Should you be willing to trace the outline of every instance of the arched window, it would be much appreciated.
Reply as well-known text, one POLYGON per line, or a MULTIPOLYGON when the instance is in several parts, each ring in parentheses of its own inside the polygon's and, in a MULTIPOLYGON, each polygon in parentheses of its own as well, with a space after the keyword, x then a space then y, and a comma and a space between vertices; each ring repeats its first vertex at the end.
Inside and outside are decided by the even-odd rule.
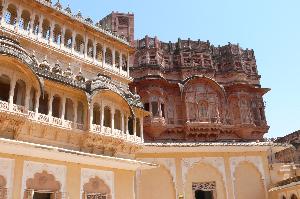
POLYGON ((96 102, 93 107, 93 124, 100 125, 100 107, 96 102))
POLYGON ((122 127, 121 121, 122 117, 121 119, 121 114, 120 110, 116 110, 114 116, 114 128, 120 130, 122 130, 122 128, 121 125, 122 127))
POLYGON ((56 24, 53 31, 53 42, 59 45, 61 44, 61 36, 62 32, 60 31, 62 31, 60 26, 57 24, 56 24))
POLYGON ((87 55, 92 58, 93 58, 94 54, 93 50, 94 51, 93 43, 92 40, 89 39, 88 41, 87 48, 87 55))
POLYGON ((298 199, 298 197, 294 194, 292 194, 291 199, 298 199))
POLYGON ((81 54, 84 54, 84 51, 85 45, 83 37, 80 35, 78 33, 75 39, 75 51, 81 54))
POLYGON ((49 40, 50 36, 50 30, 51 32, 50 23, 48 19, 44 19, 42 25, 42 37, 47 40, 49 40))
POLYGON ((33 31, 32 29, 33 33, 33 34, 38 35, 39 31, 39 16, 37 15, 36 14, 33 25, 33 31))
POLYGON ((22 12, 22 13, 19 23, 19 28, 25 30, 25 31, 29 31, 30 25, 30 15, 29 11, 25 10, 22 12))
POLYGON ((106 51, 105 56, 105 60, 106 64, 110 65, 111 67, 112 63, 112 52, 110 48, 107 48, 106 51))
POLYGON ((30 95, 29 108, 30 111, 34 111, 35 109, 36 104, 35 106, 36 93, 36 91, 33 86, 30 91, 30 95))
POLYGON ((39 99, 39 108, 38 112, 42 114, 47 115, 49 110, 48 111, 49 104, 48 106, 49 100, 49 96, 47 92, 45 92, 43 96, 42 94, 39 99))
POLYGON ((104 126, 107 127, 111 127, 111 113, 110 108, 106 106, 104 109, 104 126))
POLYGON ((65 32, 64 45, 65 47, 71 49, 72 47, 72 34, 71 30, 67 29, 65 32))
POLYGON ((17 9, 15 5, 11 4, 10 4, 7 9, 5 15, 5 21, 6 23, 11 25, 15 25, 17 20, 17 9))
POLYGON ((285 195, 284 197, 283 195, 281 199, 286 199, 285 195))
POLYGON ((77 111, 77 123, 80 124, 84 124, 84 107, 82 102, 78 102, 77 111))
POLYGON ((8 102, 9 98, 10 86, 10 81, 9 77, 5 75, 1 75, 0 78, 0 99, 1 101, 5 101, 8 102))
POLYGON ((65 117, 64 115, 65 120, 73 121, 74 117, 74 110, 73 106, 74 108, 73 104, 74 105, 72 100, 68 98, 66 99, 65 110, 65 117))
POLYGON ((24 106, 25 104, 26 87, 26 85, 24 81, 22 80, 18 80, 16 83, 14 91, 14 101, 13 99, 14 104, 21 105, 19 106, 24 106))
POLYGON ((128 63, 127 59, 125 55, 122 55, 122 69, 123 71, 127 71, 128 63))
POLYGON ((98 43, 96 46, 96 60, 100 62, 102 62, 103 58, 103 49, 102 45, 98 43))
POLYGON ((159 109, 158 104, 158 102, 154 101, 155 102, 151 102, 151 106, 152 108, 151 113, 152 111, 153 116, 158 116, 159 114, 158 107, 159 109))
POLYGON ((138 118, 136 118, 136 136, 141 137, 141 126, 140 119, 138 118))
POLYGON ((120 54, 117 50, 115 53, 115 65, 118 69, 120 66, 120 54))
POLYGON ((61 114, 61 98, 59 96, 55 95, 53 98, 52 105, 52 116, 58 118, 60 118, 61 114))

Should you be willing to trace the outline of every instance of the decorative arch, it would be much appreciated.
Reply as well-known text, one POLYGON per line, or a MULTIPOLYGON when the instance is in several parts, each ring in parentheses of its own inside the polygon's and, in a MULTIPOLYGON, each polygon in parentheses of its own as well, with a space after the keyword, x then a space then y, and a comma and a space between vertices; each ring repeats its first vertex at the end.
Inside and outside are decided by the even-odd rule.
POLYGON ((111 191, 108 185, 102 179, 97 176, 90 178, 88 182, 83 185, 84 196, 90 194, 100 194, 106 196, 106 199, 111 199, 111 191))
POLYGON ((27 189, 38 190, 47 190, 56 192, 61 190, 61 185, 59 181, 57 181, 54 175, 48 173, 48 172, 44 170, 41 172, 35 173, 33 177, 26 180, 26 187, 27 189))
POLYGON ((0 40, 0 47, 1 45, 0 52, 0 60, 4 58, 10 57, 11 59, 10 61, 14 60, 13 59, 18 61, 17 67, 18 66, 22 69, 31 73, 32 75, 37 81, 39 85, 41 92, 42 95, 44 91, 44 84, 43 82, 36 73, 34 69, 38 66, 38 64, 35 58, 29 55, 19 44, 19 43, 7 37, 1 35, 0 40), (21 67, 21 65, 25 65, 27 67, 21 67))
POLYGON ((222 178, 227 198, 228 198, 228 192, 225 185, 227 184, 224 159, 221 157, 202 157, 198 158, 183 158, 181 162, 182 174, 183 185, 185 186, 187 182, 187 175, 190 169, 194 167, 194 166, 198 164, 202 164, 207 165, 217 170, 220 175, 222 178))

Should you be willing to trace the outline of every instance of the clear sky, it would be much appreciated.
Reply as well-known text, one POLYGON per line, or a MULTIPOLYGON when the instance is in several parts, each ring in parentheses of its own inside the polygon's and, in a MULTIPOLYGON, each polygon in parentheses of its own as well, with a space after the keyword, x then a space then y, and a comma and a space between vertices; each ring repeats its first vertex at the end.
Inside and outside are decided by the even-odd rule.
POLYGON ((204 41, 208 40, 215 45, 223 45, 229 42, 234 43, 239 43, 241 47, 254 49, 257 61, 259 73, 262 75, 261 83, 263 87, 267 87, 273 89, 265 96, 266 106, 266 115, 268 123, 271 127, 267 137, 278 137, 294 131, 300 129, 300 68, 299 64, 300 52, 300 0, 294 0, 178 0, 71 0, 60 0, 65 5, 69 3, 73 13, 77 13, 79 9, 85 17, 90 17, 95 21, 97 21, 113 11, 126 12, 133 12, 135 15, 135 38, 141 38, 147 35, 152 36, 156 36, 163 41, 176 41, 179 37, 183 39, 190 38, 195 40, 200 39, 204 41))

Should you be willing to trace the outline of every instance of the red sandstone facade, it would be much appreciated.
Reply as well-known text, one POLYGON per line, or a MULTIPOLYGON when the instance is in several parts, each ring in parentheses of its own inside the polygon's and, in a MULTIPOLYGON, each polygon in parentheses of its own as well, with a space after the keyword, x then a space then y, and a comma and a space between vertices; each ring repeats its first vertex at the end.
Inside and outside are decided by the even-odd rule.
POLYGON ((259 75, 253 50, 243 49, 238 45, 229 43, 228 45, 215 47, 209 42, 186 40, 179 39, 176 43, 167 43, 159 41, 157 37, 153 38, 147 37, 136 41, 136 50, 133 67, 131 69, 131 76, 135 79, 130 88, 140 95, 146 110, 152 113, 144 122, 145 139, 150 141, 211 141, 234 140, 244 141, 261 139, 268 130, 265 114, 263 96, 269 89, 261 88, 259 75))

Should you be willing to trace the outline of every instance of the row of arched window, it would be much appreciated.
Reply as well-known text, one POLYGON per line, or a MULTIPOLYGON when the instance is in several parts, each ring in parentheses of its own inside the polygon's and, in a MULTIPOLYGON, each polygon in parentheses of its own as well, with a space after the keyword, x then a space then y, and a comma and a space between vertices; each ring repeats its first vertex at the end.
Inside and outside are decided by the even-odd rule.
POLYGON ((52 24, 49 19, 43 17, 37 14, 33 15, 26 9, 19 11, 14 4, 9 4, 7 8, 4 13, 4 19, 6 23, 16 27, 20 30, 26 31, 31 33, 31 34, 39 36, 46 40, 68 49, 72 49, 76 52, 80 54, 86 54, 87 57, 92 58, 99 62, 104 62, 105 64, 119 68, 121 67, 122 70, 127 71, 128 63, 127 57, 123 54, 108 47, 106 47, 97 42, 91 39, 85 38, 82 34, 72 32, 72 30, 68 28, 62 28, 62 26, 58 24, 52 24))

